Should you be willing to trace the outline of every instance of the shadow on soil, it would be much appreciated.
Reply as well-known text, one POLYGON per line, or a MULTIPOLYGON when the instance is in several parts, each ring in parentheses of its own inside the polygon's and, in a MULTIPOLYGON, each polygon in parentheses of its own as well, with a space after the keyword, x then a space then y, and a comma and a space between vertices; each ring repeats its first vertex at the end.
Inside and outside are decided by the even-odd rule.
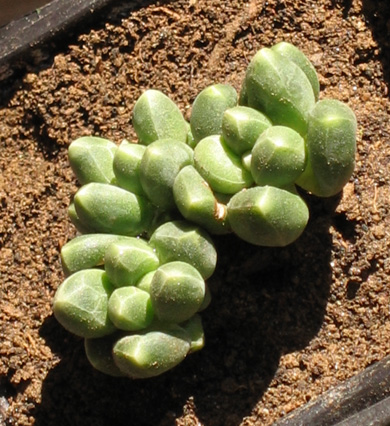
MULTIPOLYGON (((386 0, 363 0, 363 12, 370 27, 374 38, 381 50, 380 53, 380 58, 382 63, 384 76, 385 80, 388 85, 390 84, 390 54, 389 56, 390 48, 390 3, 386 0)), ((356 52, 363 57, 373 53, 361 51, 363 52, 356 52)))
POLYGON ((50 424, 79 426, 128 425, 172 425, 189 403, 195 406, 195 411, 200 420, 209 426, 231 426, 239 424, 244 416, 248 415, 267 389, 276 372, 282 355, 305 347, 317 334, 322 324, 330 290, 331 278, 330 259, 331 249, 330 224, 343 228, 343 221, 333 213, 338 200, 309 200, 312 219, 299 241, 285 248, 262 248, 251 246, 232 236, 219 237, 216 242, 219 259, 217 270, 209 282, 214 301, 202 314, 207 342, 203 350, 188 357, 181 365, 159 377, 143 381, 110 378, 95 371, 88 365, 84 354, 82 341, 65 332, 51 316, 46 320, 41 330, 41 334, 53 351, 61 356, 61 361, 49 374, 43 384, 42 401, 34 413, 37 426, 50 424), (56 406, 67 407, 66 412, 57 410, 56 406))
MULTIPOLYGON (((389 23, 390 15, 390 3, 386 0, 363 0, 363 13, 367 23, 370 28, 374 38, 381 50, 379 54, 383 69, 384 78, 387 84, 390 84, 390 58, 389 54, 390 44, 390 27, 389 23)), ((369 49, 358 49, 356 52, 356 63, 362 63, 367 62, 376 56, 376 47, 372 47, 369 49)), ((352 5, 352 0, 332 0, 333 7, 334 6, 342 9, 344 18, 347 19, 352 5)))

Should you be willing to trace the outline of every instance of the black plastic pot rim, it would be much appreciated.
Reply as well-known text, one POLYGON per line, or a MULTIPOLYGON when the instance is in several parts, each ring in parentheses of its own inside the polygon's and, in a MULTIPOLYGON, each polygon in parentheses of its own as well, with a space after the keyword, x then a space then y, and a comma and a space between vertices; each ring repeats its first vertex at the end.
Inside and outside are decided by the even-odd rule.
POLYGON ((360 426, 358 425, 367 426, 371 425, 380 426, 390 426, 390 355, 382 360, 372 365, 362 372, 344 382, 332 389, 326 392, 314 400, 292 412, 280 420, 273 424, 273 426, 360 426))
POLYGON ((114 1, 112 0, 53 0, 40 8, 21 18, 11 22, 0 28, 0 81, 12 75, 15 62, 23 56, 28 56, 34 48, 39 47, 66 30, 89 17, 95 12, 114 1))

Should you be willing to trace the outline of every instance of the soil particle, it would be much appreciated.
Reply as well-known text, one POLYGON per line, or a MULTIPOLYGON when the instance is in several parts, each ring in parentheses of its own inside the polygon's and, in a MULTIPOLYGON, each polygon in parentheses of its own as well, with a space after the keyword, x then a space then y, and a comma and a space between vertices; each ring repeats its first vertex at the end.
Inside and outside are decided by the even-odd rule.
POLYGON ((146 425, 268 425, 390 353, 389 250, 390 101, 388 95, 390 60, 390 4, 385 1, 355 0, 347 2, 324 0, 182 0, 150 3, 135 7, 117 1, 109 13, 99 17, 63 50, 51 52, 46 63, 2 84, 0 95, 0 277, 0 425, 125 425, 129 424, 146 425), (144 89, 159 88, 176 101, 188 119, 192 102, 201 89, 214 82, 231 84, 239 91, 245 68, 256 50, 282 40, 290 41, 306 53, 318 70, 322 98, 335 98, 347 103, 355 111, 359 126, 355 174, 340 196, 320 200, 305 194, 312 215, 306 231, 296 243, 283 249, 269 249, 250 246, 228 235, 215 240, 219 257, 217 271, 209 281, 214 301, 203 314, 207 346, 169 373, 147 382, 108 378, 93 370, 85 359, 82 341, 63 330, 53 317, 51 307, 54 292, 63 279, 59 258, 59 248, 76 234, 67 217, 67 207, 78 185, 69 167, 66 150, 73 138, 94 133, 117 142, 135 137, 131 124, 132 106, 144 89))

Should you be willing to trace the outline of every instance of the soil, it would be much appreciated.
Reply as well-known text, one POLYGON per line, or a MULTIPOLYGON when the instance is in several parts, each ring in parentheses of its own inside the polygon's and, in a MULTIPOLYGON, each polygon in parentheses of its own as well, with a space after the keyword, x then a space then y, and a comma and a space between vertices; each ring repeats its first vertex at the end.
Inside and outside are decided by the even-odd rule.
POLYGON ((130 425, 268 425, 390 353, 389 259, 390 137, 388 85, 390 74, 390 4, 385 0, 267 0, 180 0, 168 2, 148 2, 136 7, 118 1, 84 28, 81 24, 71 39, 64 37, 59 46, 42 56, 40 61, 1 83, 0 108, 0 208, 0 279, 0 425, 130 425), (247 63, 258 49, 283 40, 293 43, 309 56, 319 73, 322 98, 335 98, 347 103, 355 111, 359 126, 355 173, 341 195, 324 200, 305 194, 312 215, 307 229, 297 242, 283 249, 257 248, 229 236, 214 238, 219 256, 217 271, 209 281, 214 301, 202 315, 207 339, 205 349, 190 356, 175 369, 155 379, 135 381, 107 377, 91 368, 84 355, 82 340, 66 332, 54 319, 51 308, 52 298, 63 277, 59 257, 59 248, 76 234, 67 217, 67 206, 78 185, 67 162, 67 145, 78 136, 96 134, 117 142, 135 137, 131 125, 132 106, 144 89, 159 88, 176 101, 188 118, 191 103, 200 90, 212 83, 230 83, 239 90, 247 63))

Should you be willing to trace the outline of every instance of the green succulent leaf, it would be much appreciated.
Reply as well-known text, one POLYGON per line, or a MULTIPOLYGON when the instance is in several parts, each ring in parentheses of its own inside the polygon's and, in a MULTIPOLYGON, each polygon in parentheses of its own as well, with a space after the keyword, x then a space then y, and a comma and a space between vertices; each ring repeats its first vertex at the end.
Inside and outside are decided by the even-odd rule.
POLYGON ((192 353, 202 349, 205 343, 205 338, 204 333, 201 316, 198 314, 196 314, 183 323, 179 325, 187 332, 190 337, 191 341, 191 345, 189 353, 192 353))
POLYGON ((187 165, 193 164, 193 151, 189 146, 182 142, 171 139, 161 139, 149 145, 146 150, 142 158, 140 168, 140 178, 143 189, 152 203, 162 210, 171 210, 175 208, 172 189, 175 178, 181 169, 187 165))
POLYGON ((150 294, 154 311, 159 320, 174 323, 179 323, 187 320, 197 312, 203 303, 205 296, 205 282, 197 269, 187 263, 180 261, 175 261, 160 266, 155 273, 151 285, 150 294))
POLYGON ((249 106, 262 112, 272 121, 274 125, 281 125, 289 127, 295 130, 303 136, 307 133, 308 117, 315 104, 315 99, 312 87, 306 75, 299 66, 286 57, 273 50, 266 48, 262 48, 252 59, 246 71, 245 82, 249 106))
POLYGON ((185 143, 187 138, 187 124, 180 110, 174 102, 167 96, 160 91, 156 90, 146 90, 139 98, 135 104, 133 111, 133 126, 141 144, 148 145, 153 142, 160 139, 171 138, 179 141, 185 143))
POLYGON ((166 222, 154 231, 150 239, 149 245, 155 248, 160 260, 161 264, 177 261, 185 262, 197 269, 204 279, 209 278, 213 273, 215 269, 217 260, 217 253, 213 243, 210 237, 202 228, 184 220, 166 222))
POLYGON ((304 172, 297 181, 298 185, 317 196, 324 197, 329 197, 335 195, 341 191, 352 175, 355 167, 356 137, 357 122, 353 111, 345 104, 337 100, 331 99, 325 99, 318 102, 312 112, 309 119, 309 125, 306 143, 307 148, 308 160, 306 168, 304 172))
POLYGON ((180 171, 175 180, 173 187, 173 192, 176 206, 184 218, 200 225, 212 234, 225 234, 231 232, 231 230, 226 219, 226 206, 218 202, 208 183, 203 178, 193 166, 187 166, 180 171))
POLYGON ((129 286, 134 286, 146 274, 157 269, 159 265, 159 259, 152 247, 144 240, 139 238, 129 237, 125 240, 114 242, 108 246, 105 255, 105 270, 110 280, 116 287, 129 286))
POLYGON ((113 160, 117 147, 114 143, 106 139, 92 136, 86 136, 77 139, 70 144, 68 151, 69 160, 71 167, 77 178, 82 185, 92 182, 109 183, 113 183, 115 176, 113 170, 113 160))
POLYGON ((225 84, 214 84, 202 90, 196 98, 192 106, 190 122, 193 139, 197 143, 204 138, 212 135, 221 134, 222 130, 222 121, 223 113, 229 108, 234 107, 237 103, 237 92, 232 86, 225 84))
POLYGON ((128 287, 122 287, 114 290, 109 299, 108 304, 108 313, 110 319, 118 329, 128 331, 135 331, 143 329, 149 326, 153 320, 154 314, 149 293, 133 286, 128 287))
POLYGON ((244 153, 251 150, 261 133, 272 125, 271 121, 263 114, 255 109, 243 106, 236 106, 225 111, 222 122, 222 134, 225 144, 236 154, 240 156, 244 153))
POLYGON ((301 69, 305 74, 309 81, 312 87, 316 102, 319 96, 320 86, 318 78, 316 71, 314 67, 310 61, 301 50, 300 51, 297 47, 290 43, 282 41, 283 42, 278 43, 271 48, 274 51, 289 59, 301 68, 301 69))
POLYGON ((203 301, 199 309, 198 308, 198 312, 201 312, 208 308, 212 300, 212 296, 209 287, 205 281, 205 296, 203 301))
POLYGON ((240 89, 238 104, 241 106, 248 106, 248 95, 246 83, 244 78, 243 84, 242 82, 241 91, 240 89))
POLYGON ((104 337, 89 339, 84 339, 84 346, 87 359, 94 368, 102 373, 115 377, 126 376, 120 370, 114 362, 112 350, 115 344, 123 335, 119 333, 115 333, 104 337))
POLYGON ((80 270, 93 268, 99 266, 103 266, 105 253, 108 247, 111 243, 120 241, 128 237, 111 234, 88 234, 84 235, 78 236, 66 243, 61 250, 61 262, 65 275, 69 276, 69 275, 80 270))
POLYGON ((160 330, 153 330, 142 333, 129 335, 118 340, 113 349, 113 353, 114 361, 120 370, 129 377, 136 379, 147 378, 157 376, 173 368, 185 359, 191 348, 191 339, 187 332, 182 328, 176 325, 162 327, 160 330))
POLYGON ((140 182, 139 172, 141 160, 146 148, 145 146, 140 144, 130 143, 128 141, 124 140, 119 146, 115 153, 113 161, 113 169, 116 179, 116 184, 121 187, 137 195, 145 195, 140 182))
POLYGON ((272 126, 266 130, 261 134, 252 150, 251 159, 251 173, 257 185, 268 185, 280 187, 284 187, 292 184, 301 175, 305 168, 306 157, 305 148, 305 141, 297 132, 290 128, 283 126, 272 126))
POLYGON ((148 200, 123 189, 112 185, 97 183, 91 183, 81 187, 74 197, 74 201, 77 214, 82 224, 93 227, 94 230, 99 233, 107 233, 132 236, 136 236, 146 231, 152 223, 155 212, 155 209, 148 200))
POLYGON ((285 246, 293 242, 301 235, 307 223, 309 216, 308 208, 302 198, 290 191, 271 186, 260 186, 241 191, 233 196, 228 205, 228 217, 233 231, 241 238, 246 241, 255 245, 264 246, 285 246))
POLYGON ((79 232, 83 234, 92 233, 94 232, 94 229, 89 226, 87 225, 89 224, 83 224, 80 220, 77 214, 74 202, 72 201, 69 206, 68 209, 68 216, 73 224, 77 230, 79 232))
POLYGON ((250 172, 252 172, 251 171, 252 151, 247 151, 242 155, 241 160, 243 167, 250 172))
POLYGON ((151 271, 146 274, 137 282, 136 287, 150 294, 151 283, 154 275, 155 271, 151 271))
POLYGON ((196 146, 196 142, 193 136, 190 125, 191 124, 187 123, 188 130, 186 144, 192 148, 192 149, 196 146))
POLYGON ((53 311, 56 318, 61 325, 69 331, 79 336, 87 338, 95 338, 104 336, 113 333, 115 329, 114 325, 110 320, 108 316, 108 300, 114 288, 110 282, 105 272, 98 269, 87 269, 75 273, 66 279, 58 288, 55 295, 53 305, 53 311))
POLYGON ((243 166, 240 158, 229 149, 224 142, 221 136, 217 135, 212 135, 201 140, 194 149, 194 161, 195 167, 200 174, 207 182, 214 191, 226 194, 233 194, 253 184, 253 179, 251 175, 243 166))

